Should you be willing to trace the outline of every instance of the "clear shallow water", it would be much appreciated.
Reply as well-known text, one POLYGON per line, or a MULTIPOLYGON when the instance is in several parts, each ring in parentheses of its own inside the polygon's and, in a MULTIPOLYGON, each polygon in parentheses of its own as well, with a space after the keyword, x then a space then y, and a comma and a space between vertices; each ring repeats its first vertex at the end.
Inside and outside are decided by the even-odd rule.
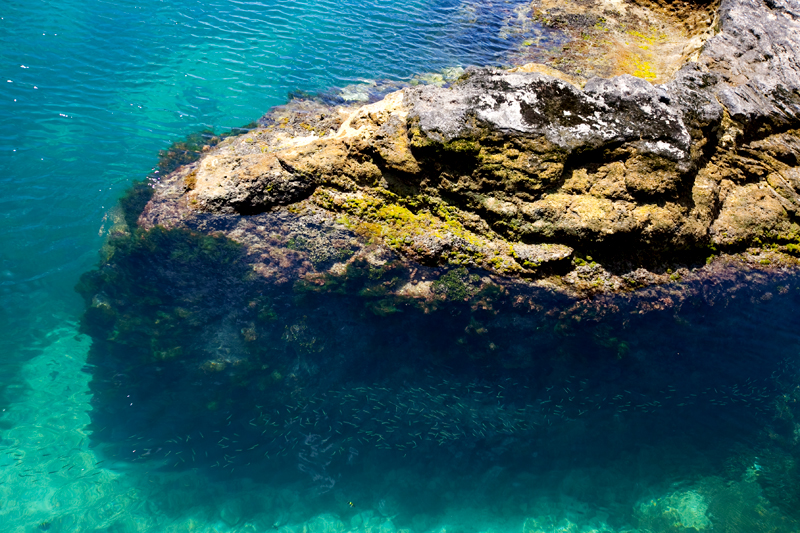
POLYGON ((408 80, 416 74, 471 64, 500 64, 511 41, 496 36, 515 3, 473 4, 456 1, 312 2, 281 1, 261 2, 94 1, 90 2, 9 1, 0 10, 0 187, 0 293, 7 304, 0 309, 0 318, 11 333, 0 340, 7 353, 27 351, 67 317, 76 317, 81 304, 71 289, 80 273, 94 264, 107 224, 106 214, 132 179, 142 178, 155 166, 157 152, 190 133, 208 128, 222 131, 254 121, 273 105, 285 103, 289 92, 310 93, 372 79, 408 80))
MULTIPOLYGON (((716 515, 715 531, 792 530, 797 450, 789 402, 797 380, 796 285, 786 294, 772 287, 773 298, 719 308, 707 307, 635 321, 632 327, 611 320, 605 329, 579 328, 556 332, 553 324, 511 315, 495 339, 503 354, 495 363, 442 355, 432 331, 455 336, 455 319, 397 339, 395 350, 414 355, 406 365, 378 365, 364 353, 349 378, 322 383, 265 416, 242 397, 242 409, 223 408, 204 422, 174 410, 194 393, 205 408, 206 394, 183 382, 162 398, 161 377, 142 375, 128 381, 76 327, 83 307, 73 288, 80 274, 95 265, 112 205, 132 180, 151 172, 158 150, 192 132, 209 127, 219 131, 246 124, 295 91, 313 93, 372 79, 408 80, 417 74, 473 64, 502 64, 515 38, 505 39, 516 2, 393 1, 389 2, 84 2, 6 1, 0 11, 0 323, 0 362, 3 416, 0 428, 0 530, 9 531, 269 531, 284 527, 317 531, 410 529, 414 531, 541 531, 567 527, 563 518, 581 526, 677 531, 675 523, 707 527, 702 516, 716 515), (660 522, 640 509, 652 499, 654 508, 681 508, 679 518, 660 522), (127 397, 150 390, 141 408, 127 397), (538 365, 519 371, 518 359, 535 360, 538 365), (284 441, 260 443, 264 430, 284 441), (227 449, 223 436, 243 447, 227 449), (435 355, 443 365, 426 364, 435 355)), ((490 353, 484 341, 474 340, 473 353, 490 353)))

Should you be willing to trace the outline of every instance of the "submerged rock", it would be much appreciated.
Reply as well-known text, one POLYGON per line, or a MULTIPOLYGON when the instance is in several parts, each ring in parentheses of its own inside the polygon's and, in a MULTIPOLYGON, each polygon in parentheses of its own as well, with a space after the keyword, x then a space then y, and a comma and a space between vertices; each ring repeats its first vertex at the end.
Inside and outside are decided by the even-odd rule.
MULTIPOLYGON (((796 52, 800 33, 797 3, 729 0, 718 11, 720 31, 667 83, 659 85, 628 75, 579 83, 534 67, 514 71, 472 69, 450 86, 410 86, 369 105, 333 106, 305 99, 272 110, 245 134, 199 139, 190 148, 199 159, 167 173, 148 188, 137 187, 122 204, 122 212, 100 268, 83 276, 78 288, 88 303, 82 330, 92 335, 93 390, 99 427, 113 423, 131 403, 116 384, 131 375, 141 379, 135 426, 166 404, 177 406, 175 426, 188 435, 198 425, 225 426, 237 404, 269 405, 280 413, 274 423, 251 437, 289 431, 306 457, 299 468, 320 494, 339 489, 328 465, 356 461, 357 453, 304 433, 317 422, 296 417, 304 408, 298 400, 362 374, 365 383, 375 375, 410 373, 417 363, 459 366, 465 361, 487 361, 510 370, 538 368, 537 355, 565 351, 567 337, 590 339, 610 360, 625 360, 631 345, 617 330, 635 329, 636 315, 702 303, 728 305, 734 291, 758 301, 747 286, 771 282, 774 294, 787 294, 800 245, 798 221, 800 84, 796 52), (197 399, 178 400, 171 395, 182 388, 197 390, 197 399), (600 319, 614 314, 612 329, 600 319)), ((246 469, 249 459, 236 463, 211 453, 206 461, 216 468, 246 469)), ((360 417, 361 392, 341 391, 336 401, 354 402, 349 414, 360 417)), ((268 458, 284 451, 274 442, 262 452, 254 439, 242 450, 268 458)), ((266 415, 259 410, 241 415, 246 432, 266 415)), ((391 446, 422 447, 409 433, 398 434, 391 446)), ((481 428, 469 421, 469 438, 484 439, 481 428)), ((487 407, 480 415, 491 421, 502 415, 487 407)), ((342 432, 350 432, 346 413, 338 415, 342 432)), ((153 435, 154 443, 173 436, 153 435)), ((182 456, 171 467, 184 467, 182 456)))

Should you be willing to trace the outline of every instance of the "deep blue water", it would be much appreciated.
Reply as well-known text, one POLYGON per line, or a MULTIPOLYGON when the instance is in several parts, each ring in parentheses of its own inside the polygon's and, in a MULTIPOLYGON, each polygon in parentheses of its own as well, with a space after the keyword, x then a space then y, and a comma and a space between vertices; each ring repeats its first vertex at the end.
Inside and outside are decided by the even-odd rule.
POLYGON ((798 397, 798 278, 783 279, 715 305, 701 299, 676 311, 609 319, 584 326, 511 310, 483 318, 494 345, 473 336, 468 358, 439 347, 442 336, 463 334, 465 315, 390 336, 382 363, 355 347, 373 331, 392 331, 392 323, 375 319, 349 329, 336 343, 354 346, 349 376, 324 357, 306 362, 330 378, 266 414, 248 398, 206 420, 180 410, 207 397, 176 376, 170 389, 161 376, 143 375, 132 380, 103 362, 112 357, 77 329, 84 305, 73 289, 81 274, 95 266, 115 202, 132 181, 153 171, 159 150, 198 130, 225 131, 251 122, 292 93, 336 93, 337 88, 377 80, 408 82, 417 75, 472 65, 502 65, 523 36, 507 30, 521 2, 434 0, 353 2, 321 1, 4 1, 0 9, 0 385, 0 531, 213 531, 352 532, 625 531, 797 531, 800 500, 798 397))

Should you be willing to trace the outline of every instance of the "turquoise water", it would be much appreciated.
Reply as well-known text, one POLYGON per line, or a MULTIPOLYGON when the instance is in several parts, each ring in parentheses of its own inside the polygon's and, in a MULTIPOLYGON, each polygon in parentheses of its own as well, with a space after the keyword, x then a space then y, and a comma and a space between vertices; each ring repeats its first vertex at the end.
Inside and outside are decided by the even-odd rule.
POLYGON ((415 75, 450 67, 501 63, 511 41, 497 37, 515 4, 506 1, 493 4, 419 0, 364 2, 220 2, 134 1, 103 2, 7 1, 0 10, 0 69, 2 73, 0 126, 0 287, 4 301, 0 315, 9 332, 0 342, 4 352, 16 354, 7 361, 10 377, 16 364, 50 342, 53 330, 79 315, 81 303, 71 289, 80 273, 93 265, 107 225, 106 214, 133 179, 141 179, 155 167, 158 151, 190 133, 208 128, 222 131, 254 121, 273 105, 285 103, 289 92, 310 93, 376 79, 409 80, 415 75))
POLYGON ((0 328, 0 531, 154 531, 409 532, 670 531, 796 531, 800 498, 798 399, 798 278, 769 281, 733 300, 700 299, 675 312, 571 325, 511 310, 481 317, 492 336, 490 343, 462 310, 409 329, 407 323, 358 318, 344 330, 321 314, 315 326, 336 345, 303 363, 329 378, 266 412, 253 395, 238 397, 238 409, 207 409, 209 395, 174 376, 139 374, 132 378, 115 366, 122 355, 78 332, 83 303, 73 289, 81 274, 93 268, 111 222, 109 213, 124 189, 156 167, 158 151, 191 133, 208 128, 221 132, 249 123, 293 94, 341 95, 338 88, 381 80, 404 83, 422 74, 475 65, 502 65, 527 34, 514 28, 522 3, 406 0, 349 3, 332 1, 5 1, 0 9, 0 328), (446 342, 466 335, 471 350, 452 352, 446 342), (379 359, 366 339, 385 334, 379 359), (351 350, 342 361, 325 357, 351 350))

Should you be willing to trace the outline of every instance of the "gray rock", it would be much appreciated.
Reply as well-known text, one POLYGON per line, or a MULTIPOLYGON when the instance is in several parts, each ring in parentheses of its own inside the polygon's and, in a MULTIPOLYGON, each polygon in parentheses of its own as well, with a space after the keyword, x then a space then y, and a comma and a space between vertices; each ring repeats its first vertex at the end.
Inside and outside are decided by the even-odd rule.
POLYGON ((575 250, 567 246, 558 244, 536 244, 532 245, 526 244, 516 244, 513 246, 516 259, 522 264, 531 263, 536 266, 549 262, 553 262, 563 260, 569 258, 575 250))
POLYGON ((452 88, 420 87, 407 92, 406 101, 410 109, 410 120, 418 122, 421 131, 433 141, 446 142, 458 138, 480 138, 487 129, 512 136, 517 134, 542 135, 555 145, 568 150, 595 148, 611 143, 641 140, 645 148, 677 160, 687 158, 690 138, 678 110, 669 106, 669 98, 665 90, 655 87, 646 81, 627 75, 607 80, 596 78, 588 82, 584 91, 566 82, 538 73, 512 73, 491 69, 478 69, 463 83, 452 88))
POLYGON ((796 0, 723 0, 719 11, 721 32, 707 42, 699 61, 703 65, 721 77, 715 92, 721 104, 725 106, 732 118, 751 128, 757 128, 763 125, 778 127, 795 124, 800 116, 800 3, 796 0))

